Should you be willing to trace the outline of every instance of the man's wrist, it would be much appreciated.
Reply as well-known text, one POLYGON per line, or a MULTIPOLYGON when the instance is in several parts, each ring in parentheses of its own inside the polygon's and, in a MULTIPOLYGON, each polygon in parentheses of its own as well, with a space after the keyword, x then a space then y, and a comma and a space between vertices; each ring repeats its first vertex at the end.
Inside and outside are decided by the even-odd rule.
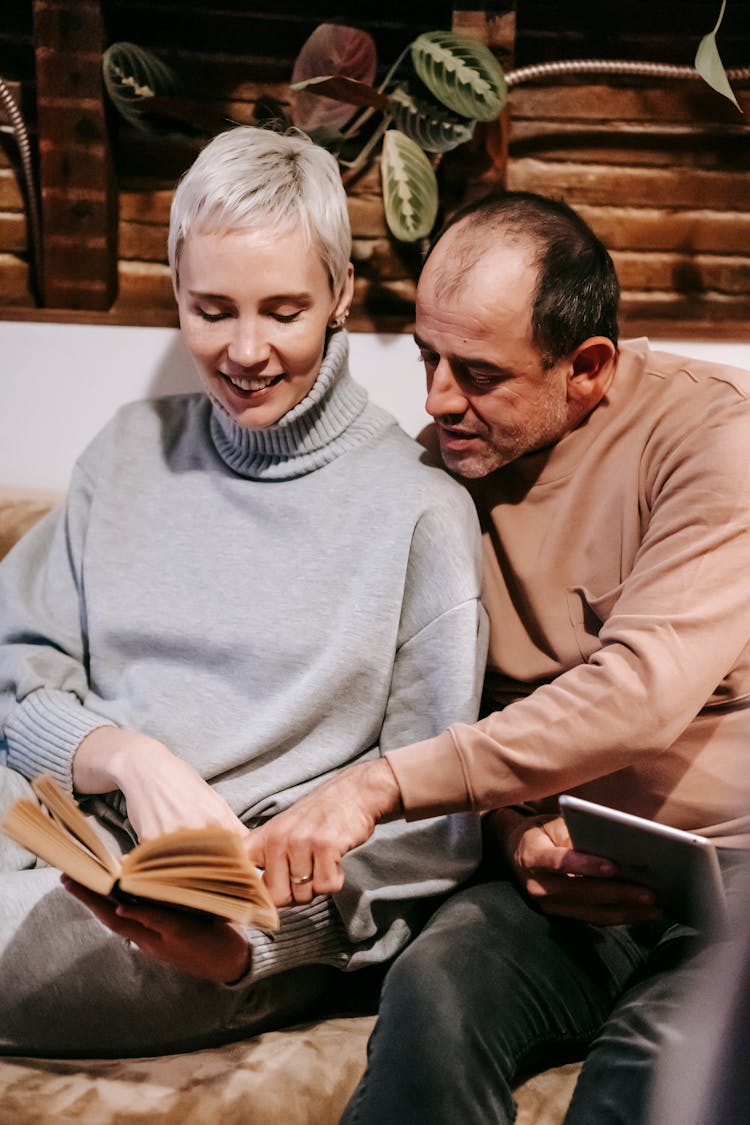
POLYGON ((512 865, 514 848, 519 835, 524 831, 532 814, 528 810, 512 806, 491 811, 483 816, 482 822, 483 849, 485 858, 502 867, 512 865))
POLYGON ((404 814, 401 791, 393 771, 385 757, 362 764, 363 773, 361 781, 363 790, 366 795, 368 808, 377 824, 402 818, 404 814))

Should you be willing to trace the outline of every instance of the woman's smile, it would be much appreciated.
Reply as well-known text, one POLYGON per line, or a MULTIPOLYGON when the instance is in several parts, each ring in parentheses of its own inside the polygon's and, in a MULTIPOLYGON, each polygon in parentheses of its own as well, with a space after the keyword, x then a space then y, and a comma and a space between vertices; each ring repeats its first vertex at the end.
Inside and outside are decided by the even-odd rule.
POLYGON ((275 376, 264 377, 218 372, 222 377, 229 383, 234 391, 246 397, 251 397, 276 385, 284 378, 283 373, 275 376))

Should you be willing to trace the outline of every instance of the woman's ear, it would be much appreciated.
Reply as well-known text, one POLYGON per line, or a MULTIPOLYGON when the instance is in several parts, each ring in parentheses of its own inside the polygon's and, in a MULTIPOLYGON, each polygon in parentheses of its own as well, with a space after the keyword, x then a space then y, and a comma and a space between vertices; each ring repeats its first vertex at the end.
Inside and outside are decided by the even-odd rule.
POLYGON ((614 375, 617 347, 608 337, 599 336, 589 338, 576 348, 569 358, 570 365, 567 382, 567 394, 568 400, 587 410, 593 409, 604 396, 614 375))
POLYGON ((335 305, 331 313, 329 320, 329 327, 342 327, 348 317, 354 294, 354 270, 351 261, 347 268, 347 274, 335 305))

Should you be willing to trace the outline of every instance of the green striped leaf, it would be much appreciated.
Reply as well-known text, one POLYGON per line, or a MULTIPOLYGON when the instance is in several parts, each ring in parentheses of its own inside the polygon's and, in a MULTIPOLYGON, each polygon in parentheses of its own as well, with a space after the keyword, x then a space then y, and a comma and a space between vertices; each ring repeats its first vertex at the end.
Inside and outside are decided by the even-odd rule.
POLYGON ((384 134, 381 158, 381 174, 385 214, 388 227, 398 240, 409 242, 426 237, 430 232, 436 220, 438 208, 438 187, 436 177, 430 161, 416 143, 398 129, 389 129, 384 134))
POLYGON ((418 100, 405 90, 398 88, 389 97, 389 111, 397 127, 427 152, 446 152, 471 139, 474 129, 474 123, 451 113, 446 109, 418 100))
POLYGON ((142 116, 149 100, 172 93, 176 85, 174 71, 148 50, 128 42, 118 42, 111 45, 102 55, 102 74, 106 90, 115 108, 129 123, 139 128, 149 129, 142 116))
POLYGON ((483 121, 493 120, 499 115, 507 99, 507 86, 501 67, 488 47, 474 40, 445 31, 435 31, 421 34, 411 45, 412 62, 418 75, 434 96, 451 110, 466 118, 483 121))

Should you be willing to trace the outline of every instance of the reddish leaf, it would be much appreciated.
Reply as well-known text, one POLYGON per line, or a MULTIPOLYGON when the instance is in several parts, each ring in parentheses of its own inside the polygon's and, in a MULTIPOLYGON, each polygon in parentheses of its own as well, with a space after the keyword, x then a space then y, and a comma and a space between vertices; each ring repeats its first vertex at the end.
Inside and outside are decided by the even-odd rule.
POLYGON ((318 96, 325 95, 325 101, 333 100, 359 106, 368 106, 384 109, 389 108, 389 98, 374 87, 353 79, 337 76, 327 75, 309 79, 303 83, 296 84, 292 91, 298 94, 304 92, 314 93, 318 96))
MULTIPOLYGON (((324 76, 336 76, 355 79, 366 85, 373 85, 376 69, 376 50, 374 41, 368 33, 351 27, 325 23, 318 26, 304 44, 295 63, 291 80, 293 84, 304 82, 312 78, 324 76)), ((303 90, 292 92, 292 117, 295 125, 306 131, 339 131, 352 115, 351 105, 303 90)))

